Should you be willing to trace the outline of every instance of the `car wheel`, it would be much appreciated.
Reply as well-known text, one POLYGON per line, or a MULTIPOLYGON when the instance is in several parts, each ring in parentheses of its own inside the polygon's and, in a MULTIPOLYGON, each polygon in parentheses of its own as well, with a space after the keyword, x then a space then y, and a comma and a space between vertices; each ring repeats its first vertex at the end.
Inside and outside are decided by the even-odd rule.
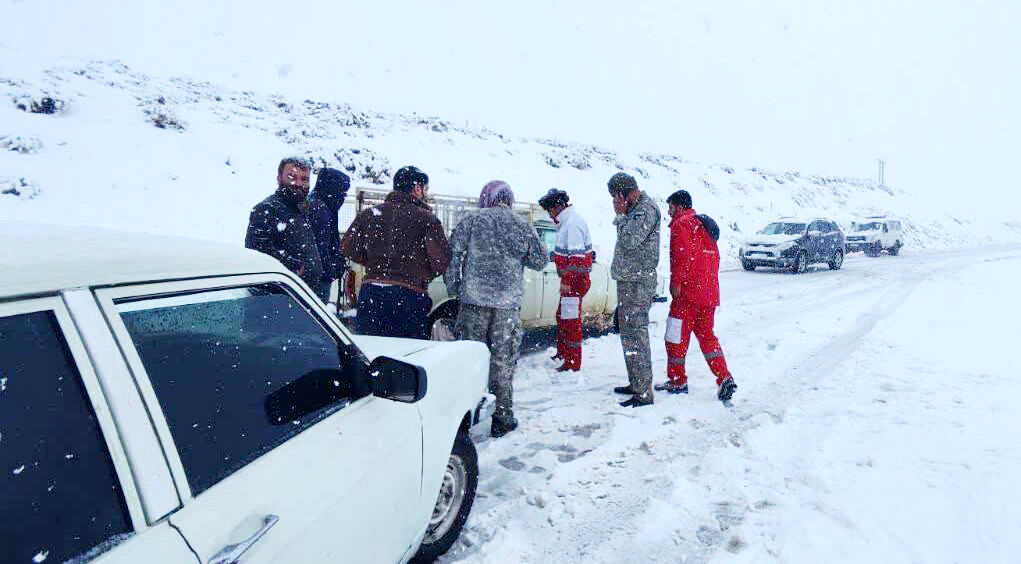
POLYGON ((791 268, 792 273, 797 274, 802 273, 806 271, 808 266, 807 253, 806 251, 801 251, 798 255, 796 259, 791 268))
POLYGON ((843 252, 839 249, 837 249, 828 264, 831 270, 838 270, 841 268, 843 260, 843 252))
POLYGON ((869 248, 866 254, 871 257, 879 257, 881 253, 882 249, 881 243, 879 241, 875 241, 869 248))
POLYGON ((901 245, 900 241, 896 241, 893 247, 892 247, 888 249, 888 253, 892 256, 897 256, 899 252, 899 247, 900 249, 901 245))
POLYGON ((755 269, 755 265, 753 264, 748 263, 744 261, 741 261, 742 266, 744 270, 749 271, 754 271, 755 269))
POLYGON ((419 563, 432 562, 448 551, 460 534, 471 509, 475 498, 478 480, 478 470, 477 455, 474 445, 466 432, 462 431, 457 435, 446 467, 438 496, 423 540, 412 562, 419 563))

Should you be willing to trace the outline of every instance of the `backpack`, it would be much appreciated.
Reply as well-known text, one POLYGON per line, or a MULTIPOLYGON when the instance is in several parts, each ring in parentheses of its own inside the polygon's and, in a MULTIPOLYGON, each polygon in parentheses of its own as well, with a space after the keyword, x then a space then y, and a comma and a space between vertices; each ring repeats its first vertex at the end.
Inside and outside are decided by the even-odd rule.
POLYGON ((714 241, 719 241, 720 229, 716 222, 709 216, 705 214, 697 214, 696 217, 702 224, 714 241))

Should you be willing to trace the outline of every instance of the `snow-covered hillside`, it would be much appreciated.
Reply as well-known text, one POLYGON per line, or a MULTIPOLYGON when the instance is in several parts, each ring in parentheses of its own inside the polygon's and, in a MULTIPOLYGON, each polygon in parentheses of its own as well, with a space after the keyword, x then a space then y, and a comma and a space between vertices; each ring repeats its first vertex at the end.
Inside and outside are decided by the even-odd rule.
POLYGON ((822 215, 846 225, 860 213, 888 213, 905 220, 906 251, 1021 240, 1021 223, 991 224, 982 218, 957 216, 953 202, 935 201, 863 178, 832 178, 722 164, 690 162, 682 156, 643 153, 625 154, 571 140, 515 138, 433 117, 383 114, 335 100, 294 100, 264 92, 240 92, 184 78, 148 77, 117 62, 97 61, 13 74, 0 70, 0 197, 0 217, 73 224, 96 225, 241 243, 251 206, 273 190, 278 159, 294 154, 310 157, 317 165, 345 168, 359 185, 389 187, 391 173, 405 164, 415 164, 430 174, 433 193, 475 195, 484 183, 497 177, 510 183, 521 201, 534 201, 552 186, 567 190, 591 224, 596 252, 610 254, 613 245, 612 210, 605 188, 607 178, 620 169, 636 175, 642 188, 660 200, 681 187, 692 192, 696 209, 714 217, 722 227, 722 252, 733 263, 741 238, 776 217, 822 215))

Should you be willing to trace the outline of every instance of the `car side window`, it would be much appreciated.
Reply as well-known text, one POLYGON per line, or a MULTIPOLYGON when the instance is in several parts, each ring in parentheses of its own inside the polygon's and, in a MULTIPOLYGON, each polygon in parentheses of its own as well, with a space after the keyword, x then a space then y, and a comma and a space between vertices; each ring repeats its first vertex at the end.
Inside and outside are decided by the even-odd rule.
POLYGON ((552 229, 539 229, 538 234, 549 252, 553 252, 555 250, 557 237, 557 231, 552 229))
POLYGON ((819 232, 824 231, 823 227, 819 221, 814 221, 809 225, 808 230, 810 232, 819 232))
POLYGON ((0 317, 0 484, 0 549, 5 562, 61 562, 78 557, 82 562, 93 558, 131 534, 133 529, 113 463, 75 363, 52 310, 0 317))
POLYGON ((172 434, 193 495, 201 492, 353 400, 367 395, 367 363, 356 347, 338 342, 303 304, 278 283, 115 301, 116 306, 149 377, 172 434))

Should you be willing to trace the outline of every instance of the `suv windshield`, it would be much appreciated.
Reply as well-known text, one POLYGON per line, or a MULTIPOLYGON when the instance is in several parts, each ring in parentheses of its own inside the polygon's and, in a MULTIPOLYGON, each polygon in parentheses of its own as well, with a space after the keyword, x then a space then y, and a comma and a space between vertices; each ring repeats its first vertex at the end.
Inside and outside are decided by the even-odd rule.
POLYGON ((798 235, 804 232, 806 225, 803 223, 793 223, 775 222, 766 226, 760 233, 768 235, 782 234, 785 235, 798 235))
POLYGON ((855 225, 854 231, 865 231, 878 230, 882 229, 882 222, 870 222, 868 223, 863 223, 855 225))

